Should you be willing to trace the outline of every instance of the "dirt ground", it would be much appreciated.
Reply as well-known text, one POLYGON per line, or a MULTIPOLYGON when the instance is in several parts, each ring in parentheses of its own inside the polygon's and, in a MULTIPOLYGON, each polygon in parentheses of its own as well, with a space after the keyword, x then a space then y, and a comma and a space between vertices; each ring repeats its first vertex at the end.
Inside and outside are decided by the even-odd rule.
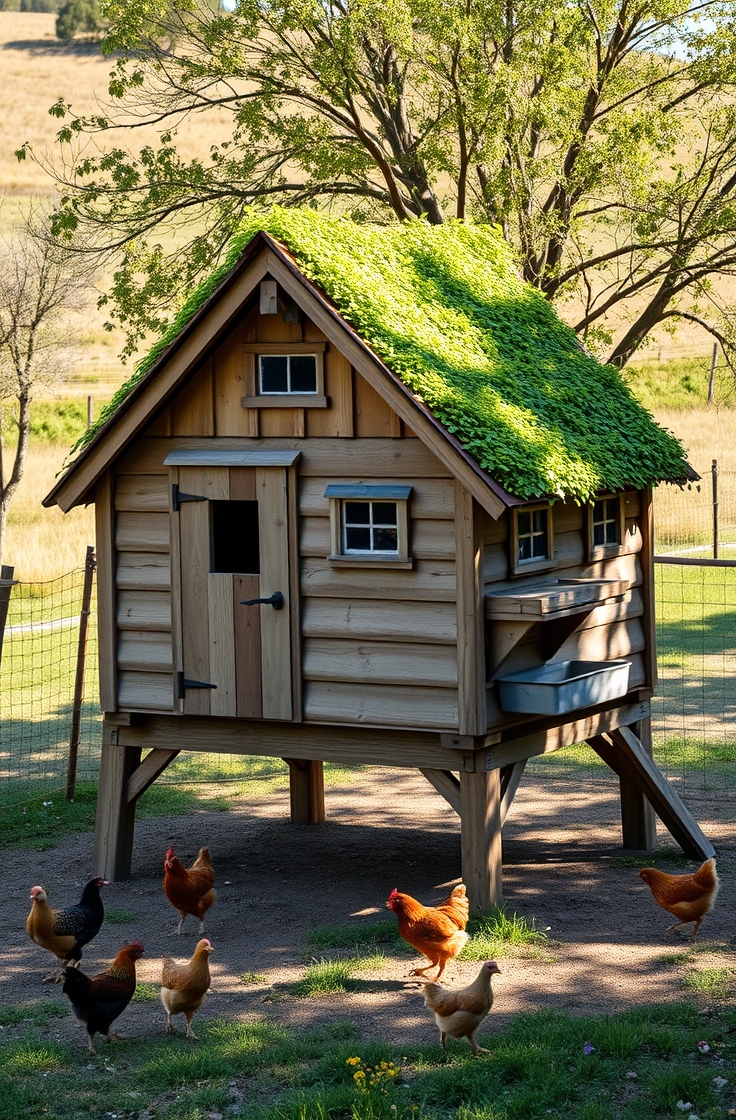
MULTIPOLYGON (((104 924, 96 940, 84 950, 82 970, 92 974, 104 968, 124 941, 136 939, 146 946, 138 979, 158 980, 161 955, 190 956, 198 936, 197 922, 187 917, 182 938, 171 937, 178 919, 161 890, 163 854, 170 844, 189 863, 201 845, 209 845, 216 871, 217 901, 207 917, 206 932, 213 942, 213 986, 194 1024, 213 1017, 240 1018, 266 1017, 286 1026, 301 1027, 333 1020, 351 1020, 358 1040, 377 1035, 394 1045, 432 1043, 437 1033, 416 981, 406 979, 419 957, 393 958, 381 971, 363 973, 357 992, 298 1000, 289 989, 309 961, 305 932, 314 926, 357 924, 390 916, 384 901, 394 886, 428 903, 438 902, 460 878, 459 819, 417 772, 366 770, 327 790, 327 823, 307 828, 289 824, 287 794, 270 794, 238 805, 236 810, 137 822, 133 878, 104 888, 105 906, 133 911, 136 919, 126 924, 104 924), (244 972, 261 977, 242 982, 244 972)), ((699 953, 673 963, 661 959, 690 945, 664 932, 671 919, 656 905, 634 867, 622 866, 616 786, 577 789, 573 781, 532 779, 522 784, 504 831, 504 887, 508 908, 535 920, 559 944, 541 960, 498 958, 502 973, 493 981, 497 1002, 483 1031, 491 1033, 517 1012, 551 1007, 577 1014, 617 1012, 637 1004, 693 998, 683 979, 692 969, 729 968, 733 973, 732 996, 736 995, 736 834, 733 807, 691 803, 692 811, 717 850, 721 889, 716 905, 701 929, 699 953)), ((31 885, 44 885, 54 906, 74 903, 92 872, 92 834, 69 838, 52 850, 2 852, 0 1006, 47 998, 67 1001, 57 985, 40 983, 54 962, 50 954, 30 942, 25 931, 31 885)), ((133 1002, 116 1025, 126 1037, 148 1037, 165 1029, 165 1016, 159 1001, 133 1002)), ((44 1030, 86 1049, 83 1025, 67 1015, 44 1030)), ((442 980, 450 987, 460 987, 478 974, 476 962, 451 962, 442 980)), ((659 842, 671 851, 675 843, 662 831, 659 842)))

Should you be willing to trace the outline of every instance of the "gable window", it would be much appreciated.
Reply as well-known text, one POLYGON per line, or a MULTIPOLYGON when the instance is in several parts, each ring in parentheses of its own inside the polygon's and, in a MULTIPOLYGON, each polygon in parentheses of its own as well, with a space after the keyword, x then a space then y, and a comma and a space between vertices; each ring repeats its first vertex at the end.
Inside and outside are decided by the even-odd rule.
POLYGON ((590 560, 603 559, 620 554, 623 546, 625 525, 624 516, 623 493, 613 495, 604 495, 594 500, 588 507, 588 554, 590 560))
POLYGON ((244 379, 246 394, 240 399, 243 408, 327 408, 328 404, 324 388, 324 362, 325 342, 287 342, 243 343, 242 347, 245 357, 245 375, 244 379))
POLYGON ((548 503, 523 509, 515 509, 512 513, 512 525, 511 558, 513 575, 554 567, 552 508, 548 503))
POLYGON ((349 484, 334 484, 327 487, 325 494, 330 503, 331 533, 331 552, 328 558, 331 562, 361 566, 412 566, 412 561, 408 554, 408 503, 411 487, 383 485, 349 484))

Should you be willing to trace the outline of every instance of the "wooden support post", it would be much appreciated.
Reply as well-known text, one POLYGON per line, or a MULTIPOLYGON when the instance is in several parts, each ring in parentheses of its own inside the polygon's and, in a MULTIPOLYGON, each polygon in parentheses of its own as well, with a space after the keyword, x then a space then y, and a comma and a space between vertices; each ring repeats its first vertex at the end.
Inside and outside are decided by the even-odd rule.
POLYGON ((500 770, 495 770, 472 773, 460 772, 462 877, 467 888, 471 914, 486 913, 495 907, 503 905, 502 870, 501 793, 500 770))
POLYGON ((136 801, 127 802, 127 782, 140 764, 141 752, 140 747, 126 747, 118 745, 118 728, 103 722, 103 731, 95 831, 94 873, 113 882, 130 877, 136 801))
POLYGON ((290 811, 292 824, 318 824, 325 820, 323 761, 304 759, 291 759, 286 759, 290 770, 290 811))
POLYGON ((636 735, 628 727, 620 727, 606 734, 618 751, 622 766, 631 776, 632 781, 638 784, 675 840, 691 858, 705 860, 714 855, 715 850, 700 828, 679 796, 666 780, 636 735))
POLYGON ((66 801, 72 801, 74 797, 76 781, 78 752, 80 737, 82 707, 84 696, 88 623, 90 612, 93 579, 96 565, 94 546, 87 546, 80 618, 74 692, 66 785, 66 801))
POLYGON ((455 812, 461 816, 461 803, 460 784, 456 776, 450 771, 419 767, 420 772, 434 788, 437 792, 441 794, 455 812))
POLYGON ((12 588, 18 581, 13 580, 14 572, 14 566, 3 565, 0 569, 0 658, 2 657, 2 653, 4 634, 9 606, 10 596, 12 588))
MULTIPOLYGON (((652 851, 656 848, 656 813, 634 771, 628 766, 619 749, 603 736, 597 736, 588 740, 590 746, 619 777, 623 848, 652 851)), ((642 747, 651 759, 651 722, 649 718, 634 725, 633 729, 642 743, 642 747)))

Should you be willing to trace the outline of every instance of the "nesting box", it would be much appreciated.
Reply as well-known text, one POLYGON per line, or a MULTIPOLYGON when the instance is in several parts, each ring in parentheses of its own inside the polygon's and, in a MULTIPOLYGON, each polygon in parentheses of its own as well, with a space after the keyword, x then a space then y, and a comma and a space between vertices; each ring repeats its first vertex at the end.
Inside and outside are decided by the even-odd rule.
POLYGON ((521 282, 498 236, 457 224, 433 229, 419 222, 378 231, 308 213, 276 212, 248 231, 215 284, 192 300, 162 349, 146 363, 45 500, 64 509, 94 501, 97 527, 100 689, 104 720, 94 871, 111 879, 130 873, 135 801, 182 750, 279 756, 290 763, 292 820, 312 824, 324 818, 322 761, 417 768, 461 816, 463 877, 475 909, 502 901, 502 827, 528 759, 586 740, 620 776, 624 844, 643 849, 654 844, 654 807, 685 849, 705 858, 713 848, 651 760, 648 727, 656 677, 651 484, 693 478, 679 445, 638 406, 615 373, 598 365, 540 296, 521 282))

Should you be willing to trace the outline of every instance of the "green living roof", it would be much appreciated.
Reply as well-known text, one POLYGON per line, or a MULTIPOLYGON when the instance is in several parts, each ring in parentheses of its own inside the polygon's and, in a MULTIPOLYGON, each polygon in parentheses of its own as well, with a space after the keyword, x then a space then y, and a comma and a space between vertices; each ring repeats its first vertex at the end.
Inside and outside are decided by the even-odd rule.
POLYGON ((241 225, 223 265, 197 289, 164 335, 112 401, 98 423, 104 423, 233 268, 254 235, 263 230, 285 245, 306 277, 324 291, 343 317, 393 372, 495 480, 511 493, 525 499, 554 495, 589 499, 596 491, 648 485, 661 480, 682 481, 689 475, 682 445, 638 403, 616 369, 603 365, 582 349, 574 331, 563 322, 542 295, 520 278, 511 248, 493 228, 455 221, 434 227, 421 220, 386 226, 360 224, 308 210, 278 208, 253 214, 241 225))

